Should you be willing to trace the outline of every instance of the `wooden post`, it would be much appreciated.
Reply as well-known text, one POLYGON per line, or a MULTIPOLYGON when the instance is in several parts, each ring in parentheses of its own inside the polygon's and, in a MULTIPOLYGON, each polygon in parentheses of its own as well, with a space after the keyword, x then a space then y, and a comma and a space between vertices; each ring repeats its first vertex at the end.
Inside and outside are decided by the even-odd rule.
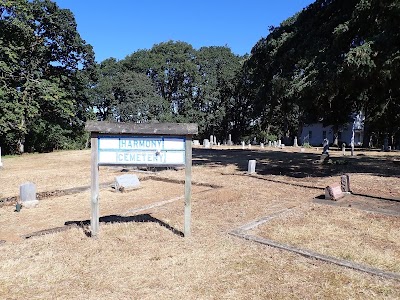
POLYGON ((191 233, 191 186, 192 152, 192 145, 191 136, 186 136, 185 143, 185 197, 184 220, 184 235, 185 237, 189 237, 191 233))
POLYGON ((98 233, 99 229, 99 177, 98 154, 98 140, 97 135, 92 134, 91 141, 91 236, 96 237, 98 233))

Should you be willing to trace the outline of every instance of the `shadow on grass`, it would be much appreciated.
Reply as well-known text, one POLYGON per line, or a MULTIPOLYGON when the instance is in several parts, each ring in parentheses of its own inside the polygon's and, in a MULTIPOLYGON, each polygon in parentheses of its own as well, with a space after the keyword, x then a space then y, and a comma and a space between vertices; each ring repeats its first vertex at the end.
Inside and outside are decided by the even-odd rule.
MULTIPOLYGON (((165 228, 169 230, 173 233, 177 235, 183 237, 184 233, 178 230, 166 223, 158 219, 153 217, 149 214, 140 214, 142 215, 128 216, 112 215, 104 216, 99 218, 99 222, 104 224, 121 223, 138 222, 136 223, 145 222, 151 222, 156 223, 165 228)), ((72 225, 76 225, 82 228, 87 236, 91 237, 91 233, 89 228, 90 220, 85 220, 81 221, 67 221, 64 225, 68 226, 72 225)))
POLYGON ((317 177, 326 177, 344 174, 345 173, 368 173, 374 175, 389 177, 395 177, 400 176, 400 168, 394 164, 389 156, 356 155, 352 156, 339 156, 340 152, 336 152, 337 157, 335 157, 335 152, 331 152, 331 164, 319 164, 320 154, 303 152, 293 152, 260 150, 222 149, 209 149, 193 148, 193 165, 204 165, 210 167, 215 167, 226 166, 231 164, 236 165, 239 171, 247 171, 248 165, 248 160, 257 160, 256 172, 260 175, 282 175, 296 178, 317 177))

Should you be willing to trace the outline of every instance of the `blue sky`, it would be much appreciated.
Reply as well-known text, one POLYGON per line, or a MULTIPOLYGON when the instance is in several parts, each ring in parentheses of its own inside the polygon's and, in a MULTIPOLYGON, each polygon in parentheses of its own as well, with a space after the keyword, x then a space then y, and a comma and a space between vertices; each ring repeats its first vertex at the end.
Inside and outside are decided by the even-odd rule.
POLYGON ((309 0, 188 0, 149 0, 116 0, 112 1, 98 0, 55 0, 59 7, 70 9, 75 15, 81 37, 94 47, 96 61, 100 62, 109 57, 114 57, 119 60, 140 49, 149 49, 155 44, 171 40, 187 42, 197 49, 203 46, 229 46, 233 53, 241 55, 250 53, 251 49, 259 39, 268 35, 268 29, 270 25, 276 26, 286 19, 315 1, 309 0))

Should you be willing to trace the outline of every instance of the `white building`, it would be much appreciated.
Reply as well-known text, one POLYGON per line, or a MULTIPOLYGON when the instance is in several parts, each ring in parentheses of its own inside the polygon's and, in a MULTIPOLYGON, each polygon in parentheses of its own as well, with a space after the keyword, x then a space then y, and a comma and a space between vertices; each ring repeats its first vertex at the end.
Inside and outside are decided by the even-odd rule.
MULTIPOLYGON (((350 146, 354 129, 354 146, 361 146, 363 142, 364 124, 365 116, 360 112, 359 114, 353 114, 351 117, 352 121, 341 126, 338 131, 338 145, 341 146, 343 142, 350 146)), ((326 137, 331 145, 334 141, 334 135, 333 126, 329 125, 324 127, 322 123, 311 123, 303 126, 301 135, 300 139, 302 146, 306 143, 313 146, 319 146, 323 144, 323 141, 326 137)))

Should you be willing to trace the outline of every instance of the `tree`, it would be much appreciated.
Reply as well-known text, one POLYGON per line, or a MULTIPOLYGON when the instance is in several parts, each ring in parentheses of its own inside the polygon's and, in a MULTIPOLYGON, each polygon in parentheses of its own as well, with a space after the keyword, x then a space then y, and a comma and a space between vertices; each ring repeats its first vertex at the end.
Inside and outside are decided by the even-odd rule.
POLYGON ((85 81, 82 76, 90 76, 94 60, 93 49, 82 40, 76 30, 76 25, 73 15, 69 10, 59 9, 57 5, 49 0, 28 2, 24 0, 5 1, 0 11, 0 77, 0 143, 5 146, 5 150, 12 153, 18 151, 18 145, 24 143, 28 150, 43 150, 57 147, 64 148, 77 134, 77 128, 83 130, 82 109, 88 101, 84 94, 85 81), (71 134, 72 138, 66 138, 67 134, 71 134))

